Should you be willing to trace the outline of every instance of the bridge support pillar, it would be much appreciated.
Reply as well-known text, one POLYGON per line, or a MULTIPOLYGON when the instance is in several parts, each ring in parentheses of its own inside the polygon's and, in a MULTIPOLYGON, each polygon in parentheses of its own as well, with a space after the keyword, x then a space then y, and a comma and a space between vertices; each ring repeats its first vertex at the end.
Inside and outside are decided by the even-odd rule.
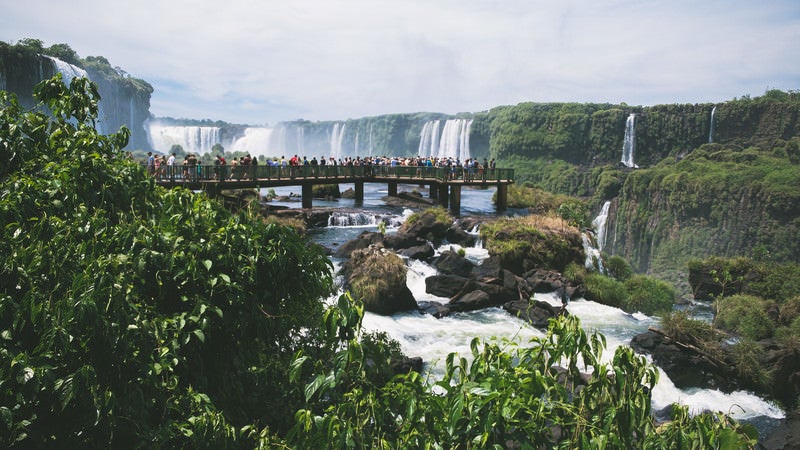
POLYGON ((439 188, 438 184, 433 183, 429 185, 429 198, 436 199, 438 199, 439 189, 439 188))
POLYGON ((508 199, 508 184, 498 184, 496 195, 496 207, 497 211, 503 211, 507 209, 508 199))
POLYGON ((398 194, 398 186, 397 182, 388 182, 388 196, 392 196, 396 197, 398 194))
POLYGON ((444 183, 438 185, 438 193, 437 198, 438 196, 439 205, 444 208, 447 208, 449 203, 449 186, 444 183))
POLYGON ((355 199, 355 203, 358 205, 362 205, 364 200, 364 182, 362 181, 356 181, 355 183, 354 181, 355 199))
POLYGON ((312 208, 313 192, 313 183, 302 183, 302 207, 306 209, 312 208))
POLYGON ((449 206, 450 212, 455 216, 460 216, 461 192, 461 185, 450 185, 450 195, 449 206))

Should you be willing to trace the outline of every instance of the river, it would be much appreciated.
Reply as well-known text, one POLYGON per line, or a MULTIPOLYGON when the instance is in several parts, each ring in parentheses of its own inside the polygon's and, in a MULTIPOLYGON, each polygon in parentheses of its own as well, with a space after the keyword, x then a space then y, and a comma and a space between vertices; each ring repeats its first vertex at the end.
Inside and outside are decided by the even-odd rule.
MULTIPOLYGON (((385 331, 400 343, 404 352, 411 356, 421 356, 434 377, 441 373, 446 356, 453 351, 465 356, 470 354, 469 343, 476 336, 485 341, 495 339, 512 339, 522 343, 530 337, 542 336, 543 332, 532 327, 500 308, 491 308, 474 312, 456 313, 441 319, 417 312, 410 312, 388 316, 366 313, 363 322, 364 329, 385 331)), ((739 420, 753 422, 762 433, 774 427, 785 414, 779 406, 748 391, 725 392, 709 389, 678 389, 664 372, 660 371, 659 380, 652 394, 653 411, 659 411, 676 402, 687 405, 691 412, 722 411, 739 420)), ((324 201, 314 199, 314 207, 340 208, 339 219, 333 219, 328 227, 309 230, 312 240, 332 249, 365 231, 376 231, 380 220, 388 221, 387 233, 393 232, 412 211, 408 209, 388 206, 381 200, 387 193, 387 185, 367 183, 363 205, 357 207, 352 200, 324 201)), ((628 344, 632 337, 659 323, 658 318, 639 314, 628 314, 619 309, 574 297, 567 308, 570 313, 580 318, 583 328, 600 331, 607 339, 607 348, 603 355, 606 360, 610 360, 618 346, 628 344)), ((462 216, 471 215, 497 217, 491 200, 495 189, 462 189, 462 216)), ((435 297, 425 292, 425 278, 436 273, 436 269, 427 263, 410 259, 407 283, 417 301, 438 301, 446 304, 448 299, 435 297)), ((489 255, 478 243, 475 247, 465 248, 467 257, 478 264, 489 255)), ((560 301, 552 294, 536 294, 536 299, 547 301, 560 306, 560 301)), ((279 195, 298 194, 297 187, 275 189, 279 195)), ((707 309, 698 308, 697 317, 710 317, 707 309)), ((276 204, 300 208, 300 201, 276 204)), ((400 186, 399 191, 410 191, 414 186, 400 186)), ((333 259, 336 271, 342 262, 333 259)), ((505 213, 511 215, 524 213, 512 210, 505 213)), ((439 252, 457 246, 445 245, 439 252)), ((341 185, 342 190, 351 186, 341 185)))

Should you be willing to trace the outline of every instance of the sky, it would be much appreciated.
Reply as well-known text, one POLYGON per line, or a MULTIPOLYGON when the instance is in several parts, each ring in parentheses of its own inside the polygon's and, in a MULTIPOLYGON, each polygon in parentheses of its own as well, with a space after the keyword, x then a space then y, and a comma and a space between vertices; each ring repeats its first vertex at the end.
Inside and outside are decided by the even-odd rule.
POLYGON ((315 121, 342 120, 396 113, 435 112, 449 114, 484 111, 497 106, 531 102, 589 102, 640 105, 721 102, 745 96, 761 96, 769 89, 800 90, 800 1, 794 0, 552 0, 225 0, 69 0, 0 0, 0 41, 13 43, 26 38, 41 39, 46 47, 65 42, 81 57, 102 56, 134 77, 146 80, 154 87, 150 111, 157 117, 221 120, 232 123, 263 125, 299 119, 315 121))

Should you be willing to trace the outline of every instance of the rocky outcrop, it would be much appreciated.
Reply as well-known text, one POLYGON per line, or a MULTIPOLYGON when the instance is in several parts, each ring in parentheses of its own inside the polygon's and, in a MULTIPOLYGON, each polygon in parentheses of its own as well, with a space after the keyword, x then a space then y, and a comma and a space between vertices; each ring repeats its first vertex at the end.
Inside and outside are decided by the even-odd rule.
POLYGON ((713 389, 729 392, 742 389, 751 390, 773 398, 788 408, 796 407, 800 388, 800 349, 771 340, 758 341, 754 354, 758 367, 754 370, 743 370, 743 366, 737 362, 734 346, 719 342, 711 348, 704 344, 692 342, 684 342, 673 339, 660 330, 652 328, 648 331, 635 336, 631 341, 631 347, 637 352, 652 355, 653 361, 664 370, 676 386, 683 389, 694 387, 713 389))
POLYGON ((378 245, 373 245, 363 249, 354 250, 347 261, 343 264, 339 272, 343 280, 344 288, 349 290, 364 303, 365 310, 383 315, 390 315, 395 313, 417 309, 417 304, 410 290, 406 284, 406 266, 402 259, 395 254, 378 245))

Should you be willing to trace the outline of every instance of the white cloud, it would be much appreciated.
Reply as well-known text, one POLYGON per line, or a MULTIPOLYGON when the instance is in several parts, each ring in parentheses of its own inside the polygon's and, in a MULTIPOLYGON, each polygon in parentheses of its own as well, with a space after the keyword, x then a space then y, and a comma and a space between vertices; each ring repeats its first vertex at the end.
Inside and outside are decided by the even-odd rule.
POLYGON ((4 0, 0 39, 11 43, 26 37, 42 39, 46 44, 67 43, 82 56, 102 55, 131 74, 155 85, 151 111, 160 116, 221 119, 235 122, 260 123, 294 119, 333 120, 396 112, 432 111, 449 113, 484 110, 498 105, 529 101, 625 102, 632 104, 720 101, 743 95, 761 95, 766 88, 800 89, 800 47, 800 4, 791 0, 770 2, 730 1, 577 0, 568 2, 471 0, 467 1, 386 0, 267 2, 241 0, 217 1, 164 1, 77 0, 62 2, 4 0))

